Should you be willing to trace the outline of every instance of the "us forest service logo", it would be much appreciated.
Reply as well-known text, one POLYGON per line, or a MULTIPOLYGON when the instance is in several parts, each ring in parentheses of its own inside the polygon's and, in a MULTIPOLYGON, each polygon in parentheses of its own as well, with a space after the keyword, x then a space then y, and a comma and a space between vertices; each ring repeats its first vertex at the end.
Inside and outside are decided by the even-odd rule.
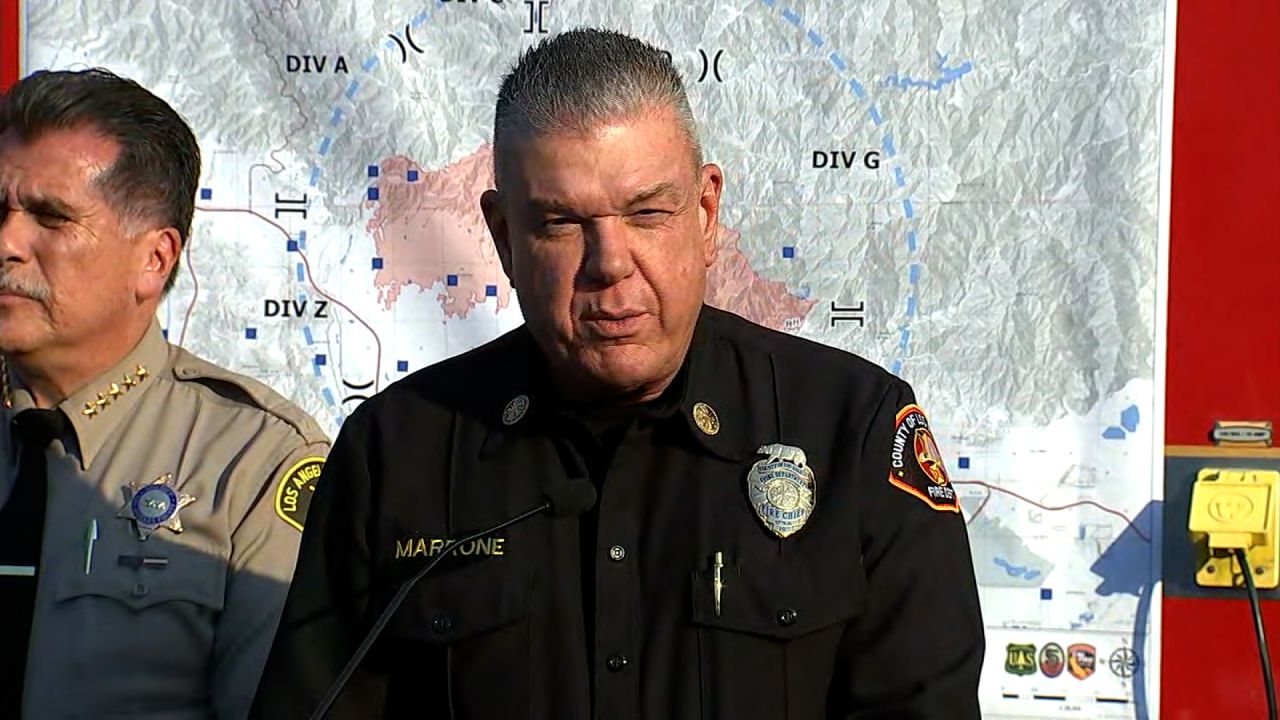
POLYGON ((1067 650, 1068 669, 1071 674, 1078 679, 1083 680, 1092 675, 1096 669, 1096 650, 1094 646, 1084 643, 1071 645, 1067 650))
POLYGON ((889 482, 894 486, 920 499, 934 510, 959 513, 959 506, 957 495, 948 477, 940 451, 930 429, 928 420, 922 409, 912 404, 905 407, 897 414, 890 458, 889 482))
POLYGON ((316 485, 316 481, 320 477, 325 461, 323 457, 314 456, 304 458, 293 465, 284 473, 278 484, 275 503, 275 509, 278 516, 288 524, 300 531, 304 530, 305 519, 316 485))
POLYGON ((1061 675, 1065 667, 1065 654, 1063 649, 1058 643, 1048 643, 1041 650, 1039 656, 1039 667, 1042 674, 1048 678, 1055 678, 1061 675))
POLYGON ((1036 649, 1034 644, 1020 644, 1012 643, 1007 645, 1006 650, 1005 671, 1010 674, 1021 676, 1027 676, 1036 673, 1036 649))
POLYGON ((757 516, 768 529, 780 538, 787 538, 802 528, 812 513, 816 500, 816 485, 813 470, 808 466, 805 452, 797 447, 775 443, 762 446, 756 452, 767 457, 754 463, 747 475, 747 486, 750 503, 757 516))

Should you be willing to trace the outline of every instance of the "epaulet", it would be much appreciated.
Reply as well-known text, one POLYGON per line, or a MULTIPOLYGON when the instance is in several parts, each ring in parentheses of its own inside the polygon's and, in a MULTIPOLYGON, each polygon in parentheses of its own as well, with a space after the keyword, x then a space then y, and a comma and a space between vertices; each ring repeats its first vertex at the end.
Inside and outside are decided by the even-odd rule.
POLYGON ((312 417, 292 402, 261 382, 214 364, 180 348, 176 348, 171 364, 173 375, 180 382, 191 382, 205 385, 222 396, 237 401, 249 403, 293 426, 308 444, 330 441, 328 437, 312 417))

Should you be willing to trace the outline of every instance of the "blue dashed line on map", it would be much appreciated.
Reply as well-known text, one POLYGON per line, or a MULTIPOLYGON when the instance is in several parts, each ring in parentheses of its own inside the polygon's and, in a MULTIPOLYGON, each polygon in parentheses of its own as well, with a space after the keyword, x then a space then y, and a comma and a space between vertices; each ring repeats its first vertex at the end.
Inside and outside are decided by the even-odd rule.
MULTIPOLYGON (((361 77, 351 80, 342 95, 348 101, 355 102, 362 82, 373 78, 371 73, 381 65, 377 54, 366 57, 361 66, 364 73, 361 77)), ((310 170, 309 183, 310 187, 317 187, 323 171, 322 162, 332 148, 336 135, 331 133, 324 136, 317 147, 317 153, 310 170)), ((409 22, 415 29, 426 23, 435 9, 446 7, 442 0, 429 4, 409 22)), ((340 100, 335 102, 329 122, 329 127, 338 127, 345 118, 345 112, 340 100)), ((304 264, 300 262, 296 264, 296 278, 299 283, 306 283, 306 269, 304 264)), ((329 406, 338 407, 333 390, 327 387, 322 391, 329 406)), ((315 340, 311 328, 308 326, 303 328, 303 335, 309 345, 314 344, 315 340)), ((300 232, 295 247, 305 249, 305 233, 300 232)), ((346 416, 339 414, 336 419, 340 427, 344 421, 346 416)), ((370 194, 376 200, 376 188, 372 188, 370 194)), ((394 45, 389 39, 384 46, 390 48, 394 45)), ((339 260, 339 264, 346 263, 346 254, 339 260)), ((383 43, 375 43, 373 48, 377 49, 383 43)), ((305 295, 300 295, 300 300, 305 299, 305 295)), ((320 368, 316 365, 317 375, 320 368)))
POLYGON ((313 362, 312 367, 313 367, 314 375, 317 377, 323 377, 323 375, 320 364, 316 362, 313 362))
POLYGON ((299 248, 305 250, 306 248, 307 235, 305 230, 301 230, 298 234, 297 242, 299 248))
MULTIPOLYGON (((897 376, 901 373, 910 343, 911 331, 909 325, 916 312, 918 303, 916 289, 921 270, 920 264, 912 261, 908 269, 908 279, 911 287, 908 292, 906 321, 901 328, 900 353, 891 361, 891 372, 897 376)), ((828 57, 832 66, 860 101, 868 101, 868 96, 862 84, 855 78, 843 76, 848 65, 836 51, 832 50, 828 57)), ((909 196, 902 199, 903 215, 912 224, 906 229, 908 252, 914 255, 919 249, 919 239, 912 200, 909 196)), ((819 47, 825 46, 825 42, 815 28, 803 29, 801 16, 790 8, 783 8, 780 13, 782 18, 792 25, 803 30, 812 43, 819 47)), ((973 66, 969 62, 955 68, 945 68, 946 56, 940 56, 938 67, 953 74, 951 80, 971 70, 973 66)), ((869 102, 867 110, 869 117, 877 128, 886 122, 875 102, 869 102)), ((892 135, 886 132, 881 143, 886 156, 891 158, 898 154, 892 135)), ((893 170, 894 183, 900 188, 906 188, 906 174, 902 166, 895 166, 893 170)), ((777 9, 776 0, 761 0, 762 4, 771 9, 777 9)))

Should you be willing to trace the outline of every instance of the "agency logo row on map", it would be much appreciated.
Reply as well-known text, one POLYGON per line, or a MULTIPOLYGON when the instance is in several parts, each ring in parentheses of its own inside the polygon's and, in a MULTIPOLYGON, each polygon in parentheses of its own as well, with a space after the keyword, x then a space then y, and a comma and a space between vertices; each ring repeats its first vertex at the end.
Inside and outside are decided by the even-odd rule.
MULTIPOLYGON (((1029 676, 1039 672, 1049 679, 1060 677, 1065 671, 1079 680, 1084 680, 1093 675, 1097 668, 1098 653, 1094 645, 1083 643, 1070 644, 1064 649, 1059 643, 1049 642, 1037 649, 1035 644, 1008 643, 1006 647, 1005 672, 1019 676, 1029 676)), ((1108 669, 1119 678, 1129 678, 1135 674, 1139 664, 1139 657, 1136 651, 1128 647, 1119 647, 1110 654, 1107 664, 1108 669)))

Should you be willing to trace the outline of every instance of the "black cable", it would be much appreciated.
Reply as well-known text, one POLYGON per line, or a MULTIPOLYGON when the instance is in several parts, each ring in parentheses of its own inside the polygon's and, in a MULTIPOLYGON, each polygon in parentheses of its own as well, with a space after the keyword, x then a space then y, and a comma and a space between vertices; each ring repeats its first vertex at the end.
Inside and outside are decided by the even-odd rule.
POLYGON ((403 583, 387 605, 350 659, 311 716, 311 720, 321 720, 328 712, 348 681, 414 585, 457 547, 471 541, 497 532, 519 522, 552 509, 553 505, 550 499, 542 504, 496 526, 471 533, 455 541, 448 541, 439 554, 403 583))
POLYGON ((1270 656, 1260 606, 1260 601, 1254 581, 1252 568, 1243 549, 1236 548, 1234 552, 1243 574, 1251 606, 1257 643, 1260 655, 1268 708, 1268 720, 1277 720, 1277 704, 1275 684, 1275 679, 1271 669, 1270 656))

